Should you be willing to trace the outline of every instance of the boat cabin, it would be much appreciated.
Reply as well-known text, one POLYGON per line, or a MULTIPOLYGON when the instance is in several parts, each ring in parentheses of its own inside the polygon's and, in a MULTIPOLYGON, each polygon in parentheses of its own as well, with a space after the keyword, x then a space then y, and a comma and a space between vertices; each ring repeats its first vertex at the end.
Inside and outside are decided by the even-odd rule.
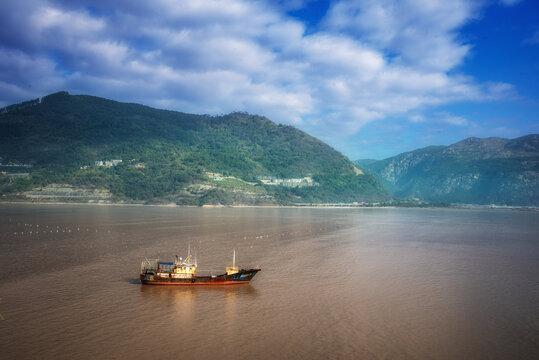
POLYGON ((192 278, 195 276, 197 264, 196 263, 191 263, 190 256, 185 260, 187 261, 180 262, 178 261, 175 263, 175 267, 173 272, 170 277, 177 278, 192 278))

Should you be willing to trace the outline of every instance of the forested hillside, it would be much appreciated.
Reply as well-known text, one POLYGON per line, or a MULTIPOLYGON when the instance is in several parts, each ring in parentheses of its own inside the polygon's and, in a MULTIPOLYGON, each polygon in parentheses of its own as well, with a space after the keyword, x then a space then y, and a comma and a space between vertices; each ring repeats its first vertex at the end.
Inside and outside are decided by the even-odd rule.
POLYGON ((513 139, 495 138, 469 138, 449 146, 433 146, 401 154, 381 161, 355 161, 358 166, 378 177, 397 198, 417 198, 429 201, 468 204, 526 205, 539 206, 539 135, 533 134, 513 139))
POLYGON ((388 193, 375 177, 361 173, 348 159, 324 143, 291 126, 278 125, 264 117, 242 113, 234 113, 222 116, 196 115, 172 111, 154 109, 143 105, 122 103, 96 97, 61 92, 0 110, 0 158, 1 166, 0 188, 3 198, 21 197, 26 192, 56 184, 65 184, 79 188, 108 190, 116 201, 169 202, 194 205, 211 204, 288 204, 298 202, 350 202, 388 199, 388 193), (266 185, 260 180, 265 178, 286 179, 313 178, 309 186, 301 187, 266 185))

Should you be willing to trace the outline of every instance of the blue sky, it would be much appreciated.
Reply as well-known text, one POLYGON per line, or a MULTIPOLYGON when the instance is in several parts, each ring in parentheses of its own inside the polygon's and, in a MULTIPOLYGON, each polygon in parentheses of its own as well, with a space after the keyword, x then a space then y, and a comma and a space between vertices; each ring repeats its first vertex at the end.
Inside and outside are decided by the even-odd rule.
POLYGON ((429 145, 447 145, 471 136, 482 137, 496 136, 512 138, 539 131, 539 3, 535 0, 466 1, 462 0, 283 0, 279 1, 215 0, 90 1, 80 0, 21 0, 0 3, 0 107, 62 90, 75 94, 88 94, 157 107, 201 114, 222 114, 240 110, 263 115, 278 123, 291 124, 328 143, 351 159, 368 158, 380 159, 429 145))

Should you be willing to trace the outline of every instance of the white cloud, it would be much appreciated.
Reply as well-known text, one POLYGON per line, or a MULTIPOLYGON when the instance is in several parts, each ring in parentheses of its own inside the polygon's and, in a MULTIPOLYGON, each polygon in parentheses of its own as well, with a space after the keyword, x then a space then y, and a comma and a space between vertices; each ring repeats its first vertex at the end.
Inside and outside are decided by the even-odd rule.
POLYGON ((428 116, 420 113, 413 113, 408 116, 407 120, 412 123, 426 123, 447 124, 447 125, 464 127, 474 124, 468 120, 468 119, 462 116, 455 115, 445 112, 436 112, 428 116))
POLYGON ((437 117, 436 121, 441 123, 445 123, 450 125, 459 126, 465 126, 469 125, 469 121, 466 118, 449 114, 438 114, 437 117))
POLYGON ((395 56, 394 61, 405 65, 416 66, 430 70, 447 71, 460 64, 469 50, 469 45, 458 40, 456 31, 461 26, 476 16, 477 5, 473 1, 457 0, 452 1, 430 0, 357 0, 353 1, 339 1, 332 6, 325 21, 328 29, 346 33, 359 37, 384 53, 395 56))
POLYGON ((408 120, 413 123, 423 123, 428 121, 423 114, 413 114, 409 116, 408 115, 408 120))
POLYGON ((45 31, 55 28, 65 30, 69 29, 70 31, 75 33, 83 31, 86 32, 93 32, 103 30, 105 25, 102 19, 92 17, 84 11, 67 11, 52 7, 44 6, 33 13, 29 18, 30 22, 35 26, 36 30, 41 31, 45 31))
MULTIPOLYGON (((0 49, 0 98, 9 102, 17 94, 21 99, 40 96, 64 86, 66 90, 197 113, 223 113, 238 110, 265 115, 278 122, 298 124, 314 134, 352 134, 369 122, 393 116, 401 116, 430 107, 460 101, 480 101, 500 98, 515 91, 510 84, 480 84, 468 77, 451 73, 468 55, 470 46, 458 38, 458 29, 476 16, 477 6, 467 1, 416 0, 340 1, 334 3, 324 21, 325 27, 307 35, 304 24, 281 13, 279 9, 305 7, 305 2, 281 2, 281 8, 264 1, 227 0, 185 1, 157 0, 150 3, 122 1, 111 4, 105 0, 95 2, 96 11, 88 11, 83 0, 63 1, 25 2, 0 6, 0 17, 7 25, 0 33, 4 47, 0 49), (15 27, 25 29, 14 42, 8 39, 15 27), (16 13, 18 22, 9 19, 16 13)), ((464 126, 469 123, 463 118, 448 116, 440 121, 457 126, 464 126)))

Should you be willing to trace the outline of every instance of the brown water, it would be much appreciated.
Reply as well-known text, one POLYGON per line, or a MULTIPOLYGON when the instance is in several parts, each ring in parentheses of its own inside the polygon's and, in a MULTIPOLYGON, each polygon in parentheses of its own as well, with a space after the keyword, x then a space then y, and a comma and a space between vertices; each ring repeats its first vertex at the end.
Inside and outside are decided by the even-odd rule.
POLYGON ((500 210, 349 209, 216 209, 65 205, 0 205, 0 359, 11 359, 357 359, 539 359, 539 212, 500 210), (234 247, 239 265, 263 267, 250 285, 211 287, 167 287, 141 286, 137 280, 141 259, 159 256, 163 260, 185 255, 188 244, 196 250, 199 268, 219 270, 230 264, 234 247))

